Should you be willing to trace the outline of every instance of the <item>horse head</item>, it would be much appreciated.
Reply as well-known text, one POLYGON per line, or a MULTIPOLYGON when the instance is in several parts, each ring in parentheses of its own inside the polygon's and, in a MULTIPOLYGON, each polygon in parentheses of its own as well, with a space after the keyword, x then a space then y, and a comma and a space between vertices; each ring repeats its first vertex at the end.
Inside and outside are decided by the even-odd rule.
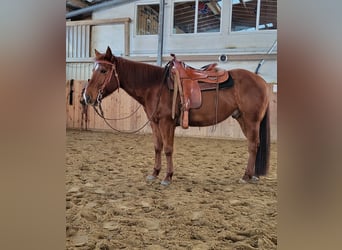
POLYGON ((111 48, 107 47, 106 53, 100 53, 95 48, 95 62, 92 74, 90 79, 84 90, 83 97, 86 103, 96 105, 101 102, 101 100, 119 88, 119 79, 116 68, 115 56, 112 53, 111 48))

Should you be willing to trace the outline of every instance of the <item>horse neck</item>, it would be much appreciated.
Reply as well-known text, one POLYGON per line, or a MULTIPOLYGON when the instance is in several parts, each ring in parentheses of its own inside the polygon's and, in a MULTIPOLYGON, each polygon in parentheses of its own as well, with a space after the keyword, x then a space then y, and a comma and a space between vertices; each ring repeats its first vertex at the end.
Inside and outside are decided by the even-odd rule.
POLYGON ((163 80, 164 74, 164 68, 144 63, 131 61, 123 58, 116 58, 117 71, 120 82, 120 88, 124 89, 128 94, 137 100, 141 99, 150 89, 159 88, 163 80))

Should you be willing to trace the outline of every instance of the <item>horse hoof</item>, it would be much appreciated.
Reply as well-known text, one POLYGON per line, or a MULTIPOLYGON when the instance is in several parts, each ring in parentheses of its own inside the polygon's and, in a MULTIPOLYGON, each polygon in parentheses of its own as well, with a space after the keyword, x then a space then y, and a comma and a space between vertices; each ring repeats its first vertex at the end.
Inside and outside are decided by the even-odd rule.
POLYGON ((149 175, 146 177, 147 181, 153 181, 157 178, 156 177, 152 175, 149 175))
POLYGON ((247 182, 247 181, 241 178, 240 178, 238 182, 241 184, 246 184, 247 182))
POLYGON ((238 180, 240 181, 237 181, 241 184, 251 183, 255 184, 258 183, 259 179, 258 177, 254 176, 253 175, 250 179, 246 180, 242 178, 238 180))
POLYGON ((163 180, 161 183, 161 185, 165 186, 169 186, 171 182, 169 181, 163 180))
POLYGON ((250 180, 251 183, 258 183, 259 179, 257 176, 252 176, 252 178, 250 180))

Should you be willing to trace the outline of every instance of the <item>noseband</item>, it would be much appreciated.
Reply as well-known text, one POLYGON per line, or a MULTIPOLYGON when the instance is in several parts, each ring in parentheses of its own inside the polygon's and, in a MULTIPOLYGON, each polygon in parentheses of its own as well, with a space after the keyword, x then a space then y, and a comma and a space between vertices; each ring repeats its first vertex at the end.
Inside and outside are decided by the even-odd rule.
POLYGON ((99 60, 95 61, 95 64, 106 64, 112 66, 108 75, 108 72, 101 87, 99 90, 97 98, 97 101, 100 105, 103 95, 103 91, 105 88, 109 83, 114 72, 117 81, 118 87, 118 91, 120 87, 120 83, 115 63, 110 62, 103 60, 99 60))

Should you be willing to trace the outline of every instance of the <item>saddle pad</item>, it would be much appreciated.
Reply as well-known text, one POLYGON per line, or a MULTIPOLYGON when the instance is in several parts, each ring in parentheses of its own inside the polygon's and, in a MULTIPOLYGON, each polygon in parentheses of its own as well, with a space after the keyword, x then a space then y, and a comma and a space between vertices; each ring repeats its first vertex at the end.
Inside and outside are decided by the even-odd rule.
MULTIPOLYGON (((234 86, 234 81, 230 74, 229 77, 226 81, 219 84, 219 89, 225 89, 230 88, 234 86)), ((203 82, 199 82, 199 84, 201 91, 215 90, 216 89, 216 85, 209 83, 203 82)))
MULTIPOLYGON (((226 81, 219 84, 219 89, 223 89, 230 88, 234 86, 234 82, 233 78, 229 75, 229 77, 226 81)), ((214 90, 216 89, 216 85, 211 83, 199 82, 198 81, 201 91, 214 90)), ((174 89, 173 82, 172 80, 168 78, 167 80, 167 84, 169 89, 172 90, 174 89)))

